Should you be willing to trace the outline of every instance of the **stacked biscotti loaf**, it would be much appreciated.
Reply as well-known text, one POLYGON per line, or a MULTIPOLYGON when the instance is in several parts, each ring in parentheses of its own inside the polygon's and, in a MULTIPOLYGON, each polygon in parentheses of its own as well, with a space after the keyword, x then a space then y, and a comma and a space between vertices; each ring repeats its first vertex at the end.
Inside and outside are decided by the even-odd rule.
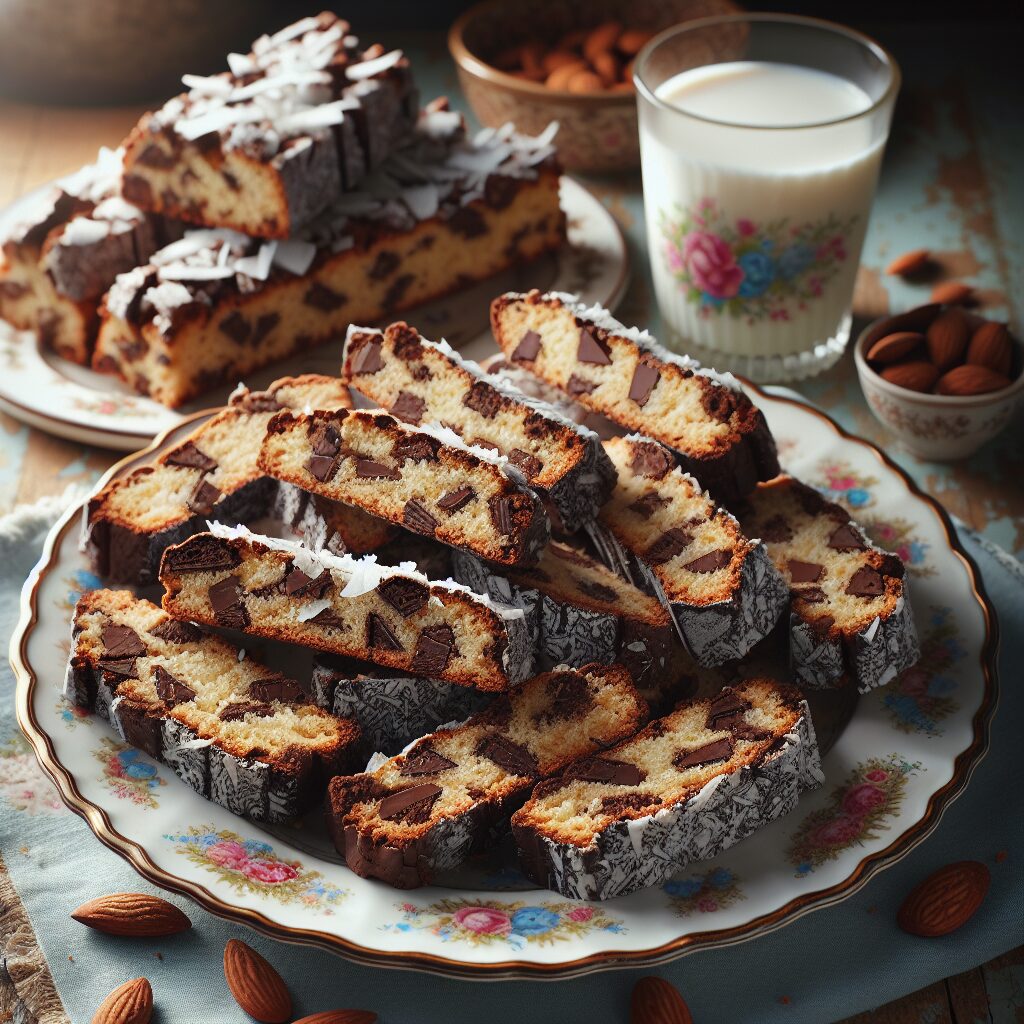
POLYGON ((535 782, 560 770, 571 760, 600 750, 635 731, 646 717, 646 708, 625 671, 619 667, 590 665, 541 675, 496 700, 486 709, 463 724, 423 737, 405 752, 362 774, 332 779, 328 797, 328 822, 336 847, 356 874, 380 878, 401 889, 430 883, 437 873, 456 867, 469 853, 481 848, 529 793, 535 782))
POLYGON ((352 766, 359 743, 359 729, 353 720, 330 715, 311 703, 297 682, 270 670, 221 639, 207 635, 190 623, 171 619, 160 608, 125 591, 99 590, 83 594, 74 612, 72 649, 65 686, 67 698, 106 717, 124 740, 170 766, 180 778, 204 796, 238 814, 265 821, 284 821, 318 802, 330 777, 352 766))

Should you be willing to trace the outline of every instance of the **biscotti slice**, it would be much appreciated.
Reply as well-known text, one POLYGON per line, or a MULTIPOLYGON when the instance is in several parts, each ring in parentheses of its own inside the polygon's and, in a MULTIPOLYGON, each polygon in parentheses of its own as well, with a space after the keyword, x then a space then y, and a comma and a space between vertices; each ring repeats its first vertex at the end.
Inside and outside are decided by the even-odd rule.
POLYGON ((110 721, 123 739, 166 764, 197 792, 233 812, 258 820, 275 822, 291 818, 321 801, 328 778, 351 767, 359 744, 359 729, 352 719, 335 717, 310 702, 297 682, 272 671, 222 639, 206 634, 191 623, 173 620, 157 606, 126 591, 98 590, 82 595, 74 612, 72 649, 65 683, 65 696, 79 706, 91 709, 110 721))
POLYGON ((211 77, 183 76, 188 91, 168 101, 160 110, 144 115, 125 142, 124 196, 146 209, 202 225, 234 228, 253 236, 287 238, 328 205, 343 188, 351 188, 400 145, 414 124, 418 105, 408 61, 399 49, 388 52, 378 45, 363 49, 345 21, 326 11, 256 40, 249 54, 229 54, 229 71, 211 77))
POLYGON ((160 568, 164 607, 175 617, 371 661, 395 669, 491 691, 501 691, 525 679, 531 654, 522 611, 502 606, 451 580, 430 582, 410 561, 395 566, 379 565, 375 556, 354 557, 309 549, 296 542, 265 537, 210 522, 210 530, 165 551, 160 568))
POLYGON ((333 778, 329 787, 327 809, 328 823, 335 845, 353 871, 364 877, 377 877, 400 889, 429 884, 438 873, 455 867, 472 852, 486 845, 538 780, 555 773, 575 758, 598 751, 637 730, 647 715, 627 672, 619 666, 587 665, 578 670, 563 669, 535 677, 460 726, 444 729, 418 740, 409 750, 357 776, 333 778))
POLYGON ((522 472, 530 486, 548 502, 562 528, 574 530, 594 516, 613 488, 616 474, 595 433, 570 420, 546 403, 528 396, 484 372, 477 364, 463 359, 444 342, 430 342, 403 321, 381 330, 353 327, 348 330, 342 378, 373 401, 399 415, 404 408, 420 410, 420 419, 449 427, 470 444, 494 449, 522 472))
POLYGON ((760 537, 790 589, 790 664, 802 685, 818 688, 840 685, 849 679, 863 692, 888 683, 918 659, 920 652, 903 563, 897 556, 875 548, 842 507, 826 500, 819 492, 789 475, 761 485, 749 496, 747 506, 738 510, 746 534, 760 537))
POLYGON ((331 553, 359 555, 377 552, 403 532, 399 527, 373 516, 359 508, 313 494, 293 484, 277 481, 277 492, 271 517, 281 523, 285 530, 289 530, 307 546, 315 550, 325 549, 331 553))
POLYGON ((299 414, 281 413, 270 421, 260 454, 259 465, 271 477, 295 484, 328 499, 354 505, 378 517, 451 546, 464 548, 500 564, 533 564, 550 538, 550 524, 539 499, 529 488, 520 471, 489 449, 470 447, 450 429, 426 423, 413 427, 396 418, 400 416, 419 424, 424 404, 415 399, 395 405, 394 416, 378 411, 320 411, 299 414))
POLYGON ((427 678, 375 665, 359 659, 332 655, 318 655, 314 658, 310 685, 314 702, 339 717, 350 718, 358 723, 361 733, 361 748, 367 757, 376 752, 390 755, 398 752, 411 741, 447 723, 461 721, 487 703, 487 697, 474 689, 437 679, 427 678))
POLYGON ((252 392, 242 386, 232 395, 228 406, 178 444, 109 484, 90 500, 85 511, 84 545, 94 572, 110 581, 143 584, 154 582, 163 549, 203 529, 208 518, 232 523, 245 522, 267 514, 274 499, 274 485, 257 467, 258 454, 267 424, 275 413, 285 409, 346 407, 351 395, 338 379, 312 375, 276 380, 266 392, 252 392))
POLYGON ((650 583, 669 604, 684 643, 701 665, 713 666, 741 657, 772 630, 787 604, 787 589, 762 543, 746 538, 734 516, 717 507, 692 477, 684 473, 664 446, 639 434, 606 440, 605 449, 618 471, 618 483, 610 501, 603 507, 592 537, 609 563, 621 568, 639 584, 650 583))
POLYGON ((779 471, 776 447, 764 417, 731 376, 704 369, 694 360, 668 352, 649 333, 622 325, 600 306, 588 307, 571 294, 533 291, 525 294, 507 293, 492 302, 491 318, 494 337, 509 359, 563 390, 583 407, 604 415, 628 429, 653 437, 674 450, 682 466, 721 502, 728 503, 748 493, 758 481, 773 478, 779 471))
POLYGON ((824 781, 809 708, 794 688, 761 678, 722 690, 717 697, 683 704, 670 714, 651 723, 631 739, 569 766, 558 778, 539 784, 529 801, 511 819, 523 871, 537 883, 572 898, 592 900, 607 899, 659 884, 689 861, 709 859, 795 807, 801 792, 824 781))

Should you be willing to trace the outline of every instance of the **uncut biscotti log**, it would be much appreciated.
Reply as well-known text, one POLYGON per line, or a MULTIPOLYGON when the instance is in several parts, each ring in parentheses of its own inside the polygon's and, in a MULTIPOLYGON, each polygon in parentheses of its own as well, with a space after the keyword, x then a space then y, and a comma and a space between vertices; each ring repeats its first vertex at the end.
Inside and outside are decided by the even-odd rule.
POLYGON ((192 623, 172 620, 159 607, 126 591, 98 590, 82 595, 74 612, 72 648, 64 688, 67 699, 108 719, 123 740, 166 764, 196 792, 235 813, 257 820, 275 822, 290 819, 320 801, 329 778, 352 767, 359 744, 359 729, 353 720, 332 716, 310 702, 297 682, 270 670, 222 639, 204 633, 192 623))
POLYGON ((210 523, 209 530, 165 551, 158 576, 165 589, 162 605, 175 617, 374 662, 398 670, 490 691, 502 691, 526 678, 532 654, 522 611, 498 604, 451 580, 430 581, 410 561, 394 566, 378 564, 375 555, 358 558, 309 549, 298 543, 255 535, 243 528, 210 523))
POLYGON ((405 415, 420 421, 424 403, 414 399, 410 405, 396 404, 393 416, 378 410, 339 410, 277 415, 269 424, 260 454, 260 467, 270 476, 299 486, 323 497, 353 505, 404 528, 503 564, 534 564, 550 538, 550 523, 541 503, 520 472, 506 458, 484 448, 468 446, 453 430, 432 424, 408 425, 395 417, 405 415))
POLYGON ((428 341, 405 322, 397 322, 382 330, 353 327, 348 331, 341 377, 373 401, 401 416, 401 410, 415 409, 414 422, 440 423, 452 429, 470 444, 493 449, 521 471, 531 488, 544 499, 560 529, 574 530, 594 518, 600 505, 608 498, 615 481, 614 469, 594 432, 571 421, 547 403, 529 396, 483 371, 476 363, 462 359, 446 342, 428 341))
POLYGON ((297 21, 273 35, 257 38, 250 53, 228 55, 229 71, 210 77, 182 76, 188 91, 168 101, 160 110, 144 115, 125 141, 124 196, 144 208, 205 226, 226 226, 256 237, 285 238, 295 233, 344 189, 353 187, 404 142, 415 121, 418 103, 409 63, 400 50, 386 52, 378 45, 362 48, 346 22, 326 12, 297 21))
POLYGON ((337 379, 313 375, 278 379, 265 392, 253 392, 241 385, 230 398, 228 406, 173 447, 104 487, 85 507, 82 541, 93 570, 105 580, 143 585, 154 582, 164 548, 204 529, 208 518, 232 523, 245 522, 268 514, 274 500, 274 485, 257 466, 258 454, 269 419, 283 409, 347 407, 350 403, 349 392, 337 379))
POLYGON ((742 657, 772 630, 787 605, 787 588, 763 544, 744 535, 736 519, 713 502, 692 477, 682 471, 666 447, 640 434, 608 439, 604 445, 618 472, 618 483, 610 501, 602 508, 597 526, 590 533, 606 561, 642 585, 649 585, 669 605, 684 644, 699 664, 711 667, 742 657))
POLYGON ((908 592, 904 565, 898 556, 876 549, 843 507, 826 500, 819 492, 792 477, 782 476, 757 488, 738 511, 745 532, 763 539, 769 554, 790 588, 789 640, 791 666, 801 684, 815 689, 853 683, 862 692, 886 684, 918 660, 920 649, 908 592))
POLYGON ((361 555, 378 551, 403 532, 400 528, 373 516, 359 508, 312 494, 295 485, 276 480, 276 491, 271 518, 281 523, 284 530, 290 531, 307 546, 315 550, 325 549, 331 553, 361 555))
POLYGON ((796 807, 800 793, 823 782, 820 759, 807 705, 795 688, 758 678, 723 690, 718 697, 685 703, 664 718, 657 719, 632 738, 567 767, 559 777, 539 784, 526 804, 511 819, 523 871, 537 883, 574 899, 603 900, 659 884, 688 862, 709 859, 796 807))
POLYGON ((494 702, 463 724, 424 736, 405 752, 361 774, 331 780, 327 802, 328 827, 337 848, 353 871, 404 889, 430 883, 439 872, 452 869, 494 837, 537 780, 558 771, 574 758, 597 751, 636 730, 646 717, 646 708, 622 666, 587 665, 578 670, 561 670, 535 677, 494 702))
POLYGON ((365 188, 339 197, 296 237, 277 241, 261 240, 223 229, 188 232, 182 242, 156 253, 148 264, 118 278, 105 299, 93 368, 119 376, 134 390, 174 407, 220 383, 233 380, 291 354, 340 338, 351 323, 373 322, 559 248, 565 240, 565 220, 559 206, 559 171, 550 132, 536 138, 489 130, 467 139, 463 119, 441 105, 426 109, 406 145, 368 179, 365 188))
POLYGON ((588 307, 571 294, 533 291, 525 294, 507 293, 492 302, 491 319, 494 336, 507 358, 557 387, 585 408, 605 416, 629 430, 645 434, 671 447, 685 471, 696 477, 701 486, 726 505, 752 490, 758 481, 770 479, 780 472, 775 444, 764 417, 731 376, 703 368, 697 362, 664 349, 648 332, 622 325, 600 306, 588 307))

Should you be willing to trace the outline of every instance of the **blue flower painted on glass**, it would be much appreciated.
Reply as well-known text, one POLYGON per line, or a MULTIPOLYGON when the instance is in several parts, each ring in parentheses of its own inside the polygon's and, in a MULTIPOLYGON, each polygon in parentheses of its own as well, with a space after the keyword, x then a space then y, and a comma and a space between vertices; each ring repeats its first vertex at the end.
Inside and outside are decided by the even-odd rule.
POLYGON ((754 298, 763 294, 771 285, 775 277, 775 266, 773 260, 766 253, 759 251, 751 251, 740 256, 737 262, 744 274, 738 293, 742 298, 754 298))
POLYGON ((927 685, 927 692, 929 696, 941 696, 951 693, 957 689, 957 681, 948 677, 936 675, 930 678, 927 685))
POLYGON ((845 497, 848 503, 855 507, 861 507, 867 504, 870 500, 870 494, 867 490, 860 488, 851 488, 845 492, 845 497))
POLYGON ((787 281, 794 279, 810 266, 814 259, 814 252, 811 247, 803 243, 797 243, 783 250, 777 257, 778 274, 787 281))
POLYGON ((691 897, 697 894, 702 888, 702 883, 699 879, 687 878, 689 879, 671 880, 664 884, 663 888, 665 892, 672 896, 677 896, 685 898, 691 897))
POLYGON ((715 888, 726 888, 733 882, 733 874, 727 868, 719 867, 711 873, 708 880, 711 886, 715 888))
POLYGON ((251 855, 261 853, 271 853, 273 849, 272 846, 264 842, 252 839, 247 839, 243 844, 247 852, 251 855))
POLYGON ((536 935, 549 931, 557 926, 559 922, 559 914, 542 907, 526 907, 515 912, 511 919, 512 931, 522 935, 536 935))

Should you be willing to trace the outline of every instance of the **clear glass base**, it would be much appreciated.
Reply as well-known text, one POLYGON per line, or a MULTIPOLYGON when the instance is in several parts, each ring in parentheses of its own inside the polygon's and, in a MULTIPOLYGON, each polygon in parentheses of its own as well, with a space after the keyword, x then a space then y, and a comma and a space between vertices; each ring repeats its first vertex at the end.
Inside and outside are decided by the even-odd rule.
POLYGON ((783 355, 742 355, 692 343, 669 328, 665 333, 664 340, 668 348, 678 353, 691 356, 705 366, 721 371, 729 371, 758 383, 777 383, 798 381, 812 377, 832 367, 841 358, 850 338, 852 318, 848 312, 840 322, 838 328, 833 336, 802 352, 783 355))

